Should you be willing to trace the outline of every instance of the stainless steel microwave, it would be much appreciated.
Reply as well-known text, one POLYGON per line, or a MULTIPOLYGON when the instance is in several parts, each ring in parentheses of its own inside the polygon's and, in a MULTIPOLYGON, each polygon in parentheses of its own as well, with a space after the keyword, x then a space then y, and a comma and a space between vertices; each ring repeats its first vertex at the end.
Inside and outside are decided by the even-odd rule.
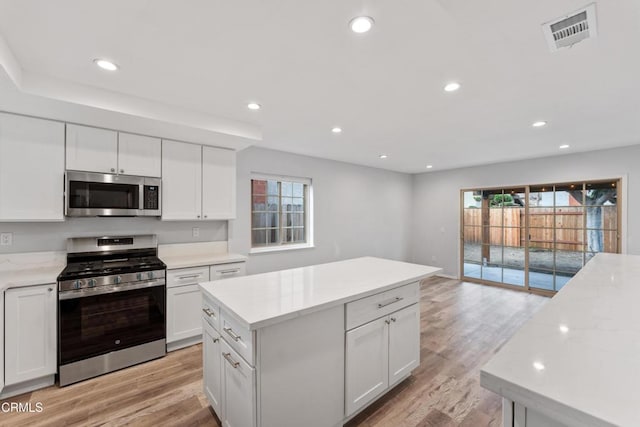
POLYGON ((161 179, 158 178, 73 171, 68 170, 65 174, 65 215, 73 217, 118 216, 161 216, 161 179))

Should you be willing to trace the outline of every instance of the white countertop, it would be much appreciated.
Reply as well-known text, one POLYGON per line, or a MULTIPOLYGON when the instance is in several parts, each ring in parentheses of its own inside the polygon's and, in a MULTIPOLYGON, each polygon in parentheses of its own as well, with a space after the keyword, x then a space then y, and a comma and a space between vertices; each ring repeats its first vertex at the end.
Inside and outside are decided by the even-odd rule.
POLYGON ((338 305, 392 288, 426 278, 443 271, 439 268, 369 257, 355 259, 267 273, 233 278, 199 284, 202 290, 249 328, 256 329, 309 313, 338 305))
POLYGON ((158 246, 158 257, 167 265, 167 269, 173 269, 213 265, 247 261, 247 257, 239 254, 227 253, 228 244, 225 240, 218 242, 203 242, 180 244, 163 244, 158 246))
POLYGON ((56 283, 57 277, 62 271, 66 265, 66 252, 36 252, 34 253, 25 253, 0 255, 0 292, 11 287, 16 287, 56 283))
POLYGON ((640 256, 605 254, 597 255, 540 311, 518 331, 481 371, 481 385, 507 398, 544 413, 570 426, 639 426, 640 420, 640 256), (544 370, 534 369, 534 363, 543 364, 544 370))

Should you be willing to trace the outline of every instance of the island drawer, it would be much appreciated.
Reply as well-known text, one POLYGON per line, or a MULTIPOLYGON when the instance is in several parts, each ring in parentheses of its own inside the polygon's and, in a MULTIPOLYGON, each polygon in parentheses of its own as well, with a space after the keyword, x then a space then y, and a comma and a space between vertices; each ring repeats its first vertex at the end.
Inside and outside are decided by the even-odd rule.
POLYGON ((223 310, 221 313, 220 334, 228 344, 252 366, 254 365, 254 332, 244 326, 233 317, 223 310))
POLYGON ((245 262, 238 262, 234 263, 230 263, 210 266, 210 280, 217 280, 234 277, 240 276, 244 276, 246 273, 246 267, 245 262))
POLYGON ((346 304, 346 330, 352 329, 373 320, 389 314, 419 301, 419 282, 415 282, 410 284, 395 288, 351 302, 346 304))
POLYGON ((209 281, 209 266, 199 267, 177 269, 173 269, 167 270, 167 279, 166 283, 169 288, 173 287, 200 283, 209 281))
POLYGON ((220 332, 220 310, 218 305, 214 303, 205 296, 202 300, 203 319, 213 327, 216 331, 220 332))

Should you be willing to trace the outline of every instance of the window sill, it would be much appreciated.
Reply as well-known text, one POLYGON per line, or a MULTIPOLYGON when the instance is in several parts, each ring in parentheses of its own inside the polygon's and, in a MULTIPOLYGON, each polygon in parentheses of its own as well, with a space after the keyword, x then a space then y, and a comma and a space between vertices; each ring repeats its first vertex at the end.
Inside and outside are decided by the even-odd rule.
POLYGON ((288 245, 267 247, 251 248, 249 252, 250 255, 259 254, 279 252, 286 251, 308 249, 312 249, 316 247, 312 244, 302 244, 300 245, 288 245))

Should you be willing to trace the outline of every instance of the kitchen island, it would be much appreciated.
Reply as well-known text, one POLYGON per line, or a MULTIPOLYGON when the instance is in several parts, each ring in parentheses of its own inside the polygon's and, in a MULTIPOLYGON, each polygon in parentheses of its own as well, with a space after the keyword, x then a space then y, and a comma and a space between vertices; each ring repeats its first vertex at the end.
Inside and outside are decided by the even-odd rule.
POLYGON ((419 281, 440 272, 439 268, 369 257, 204 283, 200 284, 203 294, 203 327, 204 391, 211 405, 223 424, 241 427, 330 426, 341 425, 411 374, 419 364, 420 350, 420 334, 419 281))
POLYGON ((495 355, 481 371, 481 385, 503 397, 503 426, 531 427, 587 426, 639 426, 640 421, 640 311, 637 306, 640 295, 640 256, 599 253, 539 312, 515 334, 511 340, 495 355))

